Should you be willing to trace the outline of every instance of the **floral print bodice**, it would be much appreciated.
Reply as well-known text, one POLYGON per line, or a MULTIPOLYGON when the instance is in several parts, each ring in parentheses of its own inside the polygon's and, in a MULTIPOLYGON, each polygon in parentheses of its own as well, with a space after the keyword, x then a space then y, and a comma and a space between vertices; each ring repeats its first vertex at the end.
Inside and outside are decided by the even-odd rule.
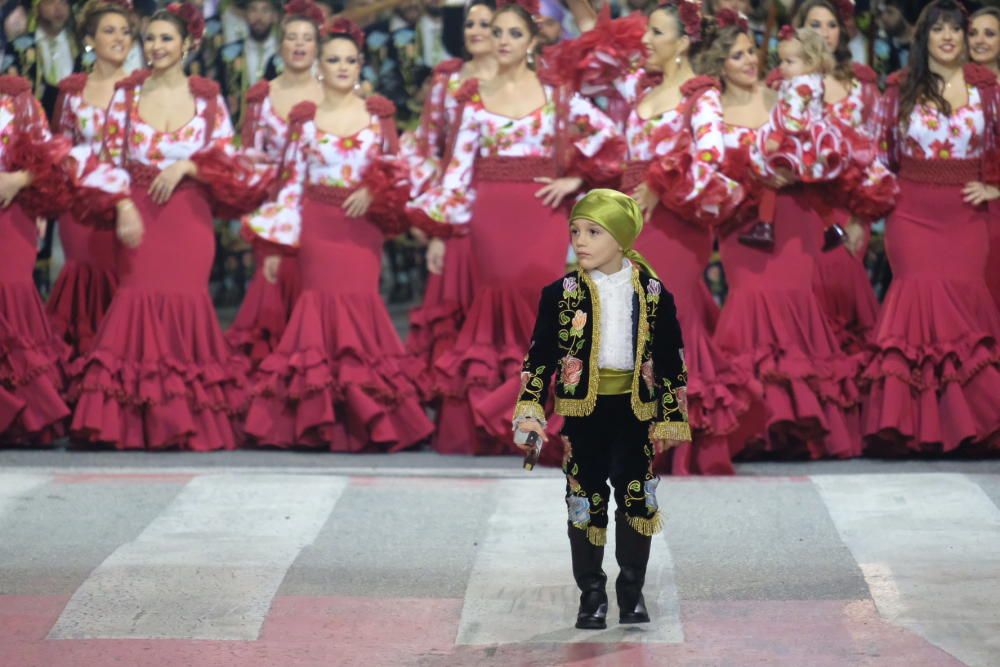
POLYGON ((921 104, 916 106, 903 127, 901 150, 903 156, 926 160, 939 159, 970 159, 979 158, 983 151, 985 123, 981 98, 978 88, 968 85, 968 102, 963 106, 954 108, 950 117, 931 105, 921 104))
MULTIPOLYGON (((492 112, 485 108, 478 93, 466 104, 454 142, 454 151, 439 183, 415 199, 410 205, 427 214, 432 220, 453 224, 468 224, 475 198, 473 184, 476 158, 506 157, 555 157, 557 109, 554 89, 545 86, 546 103, 521 118, 513 118, 492 112)), ((593 104, 578 94, 572 94, 568 100, 566 125, 579 130, 579 137, 572 145, 583 157, 594 157, 608 140, 620 136, 613 122, 593 104)))
POLYGON ((16 135, 26 130, 31 130, 41 139, 46 141, 52 138, 48 126, 44 121, 45 115, 37 99, 31 98, 33 111, 32 115, 34 120, 31 128, 21 127, 15 121, 17 115, 15 107, 16 101, 14 96, 0 93, 0 165, 5 164, 4 155, 6 148, 13 140, 16 135))
POLYGON ((281 155, 284 148, 288 130, 288 122, 278 114, 268 95, 261 104, 260 113, 255 119, 254 126, 250 131, 251 141, 249 146, 245 145, 244 149, 252 148, 256 152, 254 157, 259 157, 276 164, 280 161, 281 155))
POLYGON ((63 105, 58 114, 58 125, 54 130, 59 134, 66 137, 75 145, 89 145, 95 152, 99 150, 103 139, 103 131, 105 120, 105 108, 92 105, 85 100, 82 91, 78 93, 63 93, 63 105))
POLYGON ((440 178, 441 163, 451 129, 455 127, 460 106, 456 94, 463 83, 460 70, 446 74, 437 75, 433 78, 418 127, 413 132, 405 132, 400 139, 400 154, 407 164, 412 186, 411 195, 416 198, 435 181, 440 178))
POLYGON ((843 128, 850 128, 863 135, 874 140, 877 135, 877 102, 879 98, 878 90, 874 83, 866 83, 856 78, 851 81, 847 96, 836 102, 826 105, 827 116, 836 122, 843 128))

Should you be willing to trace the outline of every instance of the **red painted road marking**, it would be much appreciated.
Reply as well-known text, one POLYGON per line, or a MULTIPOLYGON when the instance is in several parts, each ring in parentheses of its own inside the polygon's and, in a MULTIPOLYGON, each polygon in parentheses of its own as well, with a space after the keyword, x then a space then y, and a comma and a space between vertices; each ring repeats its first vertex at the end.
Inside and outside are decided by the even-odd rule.
POLYGON ((166 483, 185 484, 195 477, 195 474, 183 473, 67 473, 55 475, 52 480, 53 483, 62 484, 117 483, 166 483))

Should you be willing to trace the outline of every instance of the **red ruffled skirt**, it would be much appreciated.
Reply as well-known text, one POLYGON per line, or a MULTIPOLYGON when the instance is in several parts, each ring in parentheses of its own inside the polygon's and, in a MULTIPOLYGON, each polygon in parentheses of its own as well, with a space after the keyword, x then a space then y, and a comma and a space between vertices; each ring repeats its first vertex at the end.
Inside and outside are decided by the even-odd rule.
POLYGON ((988 225, 990 236, 990 248, 987 260, 986 273, 986 284, 991 293, 997 308, 1000 309, 1000 207, 995 203, 990 203, 989 208, 989 220, 988 225))
POLYGON ((429 437, 434 427, 423 412, 416 383, 417 368, 409 360, 378 291, 383 235, 379 229, 366 220, 347 218, 341 207, 347 191, 322 189, 319 194, 307 193, 303 206, 301 243, 298 256, 303 288, 279 345, 256 370, 254 396, 247 418, 246 433, 262 445, 322 447, 341 452, 400 451, 429 437))
POLYGON ((133 187, 133 198, 146 227, 141 245, 133 250, 116 243, 120 287, 99 330, 91 353, 82 360, 72 382, 71 395, 76 401, 71 428, 74 439, 110 445, 120 449, 160 449, 176 447, 198 451, 236 448, 241 440, 239 425, 247 400, 245 361, 233 353, 223 338, 207 288, 215 247, 212 214, 202 188, 184 181, 163 207, 152 203, 142 187, 133 187))
MULTIPOLYGON (((843 351, 849 354, 863 353, 870 342, 870 337, 878 316, 878 305, 871 282, 863 263, 870 231, 866 225, 866 239, 857 257, 842 246, 828 252, 821 252, 816 258, 814 289, 821 308, 826 315, 843 351)), ((843 211, 836 211, 837 222, 843 226, 847 223, 848 215, 843 211)))
POLYGON ((71 348, 74 358, 90 351, 100 324, 109 307, 118 285, 115 263, 115 238, 113 230, 96 229, 79 223, 70 213, 59 218, 58 230, 66 261, 54 285, 46 306, 49 318, 55 330, 71 348))
POLYGON ((780 192, 776 204, 776 247, 769 253, 740 244, 736 231, 721 239, 720 251, 730 289, 718 323, 714 341, 740 376, 754 378, 763 388, 764 413, 747 415, 732 437, 740 439, 733 448, 747 446, 746 456, 761 454, 786 457, 851 457, 860 455, 859 411, 860 399, 855 381, 860 361, 843 353, 811 289, 822 229, 819 217, 810 209, 803 189, 780 192))
POLYGON ((273 284, 265 279, 260 269, 265 255, 258 253, 256 257, 257 266, 240 307, 231 325, 225 333, 226 340, 234 349, 246 356, 254 368, 277 347, 301 290, 301 283, 297 255, 285 255, 281 259, 277 282, 273 284))
POLYGON ((678 448, 656 462, 657 469, 664 471, 668 468, 666 458, 671 459, 670 469, 673 474, 733 474, 732 455, 728 436, 736 430, 743 416, 757 402, 760 392, 751 375, 736 372, 710 340, 719 316, 719 309, 705 283, 704 272, 712 253, 712 235, 708 229, 688 223, 662 206, 658 206, 636 242, 636 248, 650 263, 674 298, 682 330, 688 375, 689 418, 693 433, 693 443, 678 448))
POLYGON ((869 438, 869 451, 882 454, 908 451, 948 452, 968 443, 996 443, 1000 420, 1000 315, 983 279, 989 240, 987 209, 975 209, 962 202, 962 185, 934 185, 900 179, 900 199, 886 226, 886 249, 894 277, 885 299, 873 341, 878 350, 864 372, 864 380, 871 388, 866 404, 864 431, 869 438))
POLYGON ((409 321, 410 328, 406 344, 407 353, 421 361, 427 371, 421 382, 423 387, 433 388, 442 384, 444 379, 438 377, 435 367, 437 360, 454 345, 475 295, 474 265, 470 236, 447 239, 444 269, 441 275, 429 275, 422 304, 411 311, 409 321))
POLYGON ((442 355, 435 366, 442 383, 439 388, 444 397, 433 445, 437 452, 451 454, 518 454, 511 440, 510 422, 517 393, 517 386, 502 393, 509 403, 489 394, 512 378, 518 378, 534 327, 541 289, 564 274, 569 244, 568 226, 565 210, 547 208, 534 196, 540 187, 526 175, 522 181, 476 179, 476 198, 469 235, 476 274, 476 293, 453 347, 442 355), (508 425, 502 435, 491 433, 488 424, 496 423, 505 417, 508 425))
POLYGON ((45 445, 63 434, 69 410, 61 396, 64 383, 63 366, 68 350, 51 328, 32 278, 37 246, 37 227, 15 202, 6 209, 0 209, 0 445, 45 445))

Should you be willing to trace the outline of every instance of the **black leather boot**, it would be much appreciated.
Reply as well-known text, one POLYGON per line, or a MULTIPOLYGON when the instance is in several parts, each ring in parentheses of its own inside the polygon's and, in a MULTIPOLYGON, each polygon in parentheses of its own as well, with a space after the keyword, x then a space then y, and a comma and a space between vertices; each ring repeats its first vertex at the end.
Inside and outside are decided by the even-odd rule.
POLYGON ((740 243, 748 246, 765 250, 773 250, 775 243, 773 225, 770 223, 762 221, 757 221, 749 231, 743 234, 739 235, 738 239, 740 243))
POLYGON ((823 252, 828 252, 842 245, 846 235, 843 229, 835 223, 828 226, 824 231, 824 241, 822 249, 823 252))
POLYGON ((624 513, 617 511, 615 516, 616 544, 616 556, 620 569, 620 573, 616 582, 616 592, 620 614, 619 623, 626 624, 649 623, 650 619, 645 604, 642 592, 649 558, 652 538, 642 535, 630 526, 624 513))
POLYGON ((571 546, 573 574, 581 593, 577 621, 575 627, 579 629, 605 629, 608 601, 605 588, 607 577, 602 568, 604 547, 592 545, 587 537, 587 531, 569 525, 568 533, 571 546))

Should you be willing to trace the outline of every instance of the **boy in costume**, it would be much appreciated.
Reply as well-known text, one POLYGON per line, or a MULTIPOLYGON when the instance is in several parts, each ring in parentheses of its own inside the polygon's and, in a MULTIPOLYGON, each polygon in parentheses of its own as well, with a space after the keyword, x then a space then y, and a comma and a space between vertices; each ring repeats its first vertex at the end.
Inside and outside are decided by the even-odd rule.
POLYGON ((642 593, 652 536, 661 531, 661 517, 655 494, 658 478, 652 471, 653 455, 691 439, 686 402, 686 370, 683 358, 683 344, 673 298, 632 244, 643 227, 643 215, 635 200, 616 190, 593 189, 574 206, 570 218, 570 234, 581 267, 543 289, 532 342, 521 373, 521 389, 514 413, 515 443, 532 431, 545 441, 545 411, 549 382, 555 372, 555 412, 566 417, 562 433, 569 535, 574 577, 581 592, 576 628, 605 629, 608 598, 605 591, 606 577, 602 567, 609 518, 610 480, 615 494, 616 557, 621 571, 615 585, 621 623, 649 623, 642 593))

